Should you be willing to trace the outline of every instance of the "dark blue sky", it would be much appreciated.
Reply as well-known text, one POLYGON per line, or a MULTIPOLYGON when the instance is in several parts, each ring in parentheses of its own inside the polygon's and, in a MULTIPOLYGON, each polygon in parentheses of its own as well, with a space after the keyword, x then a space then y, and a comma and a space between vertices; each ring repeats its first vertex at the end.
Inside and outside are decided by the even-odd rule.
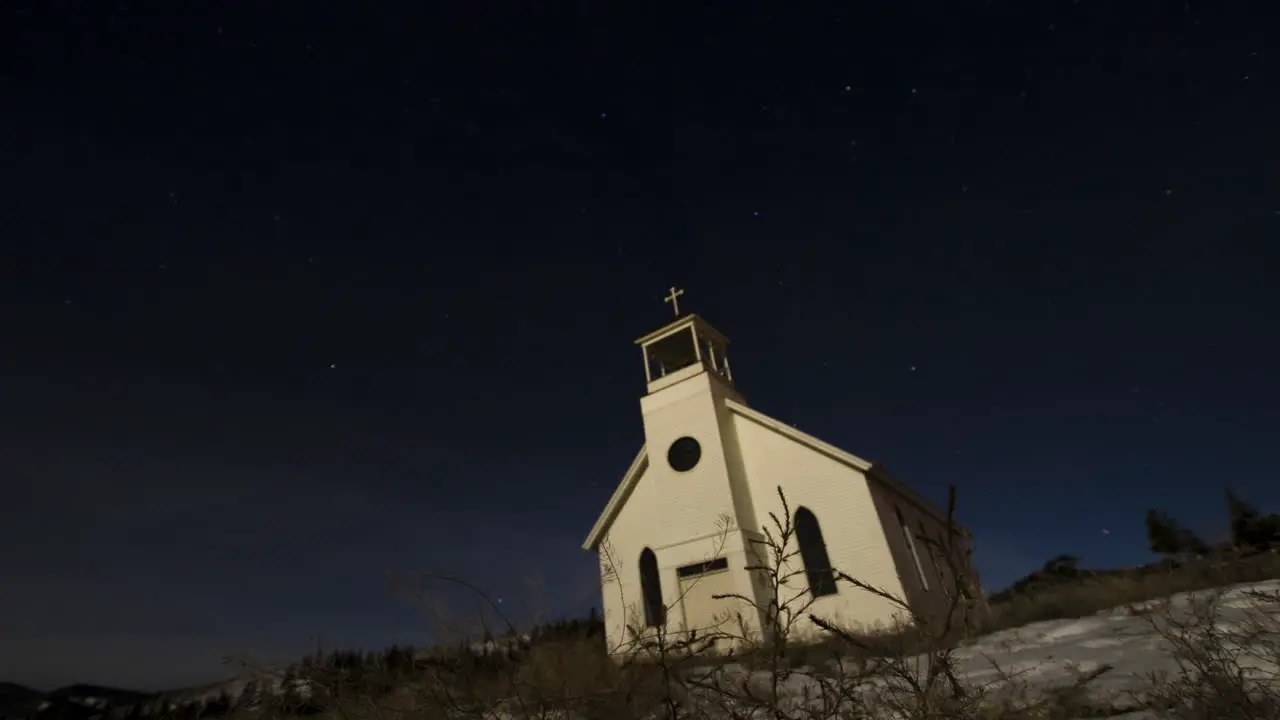
POLYGON ((1226 485, 1268 510, 1280 505, 1273 446, 1280 424, 1280 349, 1276 337, 1280 225, 1280 65, 1262 33, 1275 18, 1240 2, 959 2, 831 3, 798 11, 782 3, 664 3, 624 9, 617 3, 276 3, 232 12, 208 3, 9 3, 0 25, 0 569, 0 678, 45 686, 81 680, 152 688, 219 678, 224 654, 294 658, 313 642, 370 648, 431 638, 431 615, 389 590, 389 574, 418 571, 462 574, 513 606, 569 614, 599 603, 594 559, 578 547, 642 440, 638 403, 644 372, 632 340, 667 319, 661 296, 672 283, 688 289, 683 302, 732 337, 735 376, 753 406, 873 461, 940 502, 955 482, 986 585, 993 590, 1062 552, 1100 566, 1144 561, 1143 511, 1157 505, 1215 540, 1224 531, 1226 485))

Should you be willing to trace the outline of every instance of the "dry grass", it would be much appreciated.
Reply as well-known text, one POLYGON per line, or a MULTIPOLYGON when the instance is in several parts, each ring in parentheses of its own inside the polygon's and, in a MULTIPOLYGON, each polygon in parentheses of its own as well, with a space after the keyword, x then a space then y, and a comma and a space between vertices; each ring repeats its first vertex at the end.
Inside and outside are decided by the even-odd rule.
POLYGON ((1260 553, 1253 555, 1226 555, 1190 559, 1166 569, 1138 569, 1086 578, 1032 594, 1017 596, 992 608, 992 615, 982 628, 984 634, 1040 621, 1083 617, 1107 609, 1144 602, 1180 593, 1211 589, 1236 584, 1280 578, 1280 553, 1260 553))
MULTIPOLYGON (((630 640, 634 652, 615 663, 600 636, 542 642, 508 658, 459 653, 417 663, 410 678, 382 678, 368 669, 357 679, 347 671, 313 669, 303 680, 312 689, 308 707, 276 698, 233 712, 241 718, 285 718, 305 714, 333 720, 407 720, 411 718, 525 719, 564 718, 722 718, 823 719, 850 718, 1043 718, 1104 717, 1109 709, 1084 690, 1109 668, 1104 666, 1053 692, 1040 692, 1012 674, 1000 673, 1000 682, 975 686, 956 676, 955 648, 976 636, 1037 621, 1088 616, 1107 609, 1148 603, 1143 613, 1169 645, 1178 661, 1178 672, 1152 677, 1141 704, 1178 720, 1233 718, 1280 720, 1280 689, 1275 668, 1280 661, 1280 630, 1264 606, 1280 605, 1280 597, 1254 597, 1248 622, 1225 626, 1216 620, 1218 594, 1200 600, 1189 617, 1178 616, 1169 605, 1150 601, 1179 593, 1280 577, 1280 554, 1197 559, 1161 569, 1100 574, 1012 598, 980 617, 965 614, 965 588, 952 588, 953 605, 942 619, 915 618, 913 623, 879 635, 856 635, 810 613, 812 602, 807 592, 788 592, 787 560, 796 553, 790 519, 775 518, 752 572, 759 572, 778 600, 763 610, 767 621, 765 637, 751 637, 736 617, 726 617, 720 627, 699 637, 664 631, 642 631, 638 622, 630 640), (819 642, 798 643, 793 631, 804 617, 826 631, 819 642), (746 644, 727 658, 713 649, 724 638, 746 644)), ((880 595, 910 614, 911 609, 903 600, 842 573, 837 576, 847 587, 880 595)), ((945 547, 941 558, 957 557, 945 547)), ((954 566, 948 577, 963 576, 954 566)))

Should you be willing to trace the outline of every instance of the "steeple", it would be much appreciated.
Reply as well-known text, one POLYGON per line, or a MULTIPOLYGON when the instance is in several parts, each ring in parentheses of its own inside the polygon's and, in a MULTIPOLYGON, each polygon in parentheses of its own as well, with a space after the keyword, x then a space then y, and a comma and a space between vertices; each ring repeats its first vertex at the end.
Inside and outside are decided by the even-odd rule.
POLYGON ((688 378, 706 373, 732 390, 733 380, 727 354, 728 339, 698 315, 692 313, 680 314, 678 299, 685 291, 671 287, 663 303, 670 303, 676 319, 634 341, 642 348, 648 393, 652 394, 688 378))

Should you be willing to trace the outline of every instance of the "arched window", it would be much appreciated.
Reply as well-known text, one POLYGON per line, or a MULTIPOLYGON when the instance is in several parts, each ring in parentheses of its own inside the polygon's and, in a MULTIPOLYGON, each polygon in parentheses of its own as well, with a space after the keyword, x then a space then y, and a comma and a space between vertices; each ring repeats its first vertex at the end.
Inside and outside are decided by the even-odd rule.
POLYGON ((834 571, 831 565, 818 521, 813 513, 806 508, 800 507, 796 510, 795 521, 795 531, 811 594, 815 598, 837 593, 834 571))
POLYGON ((640 555, 639 564, 641 591, 644 609, 645 622, 647 626, 657 627, 665 624, 666 616, 666 609, 663 601, 659 571, 655 553, 651 549, 646 547, 640 555))

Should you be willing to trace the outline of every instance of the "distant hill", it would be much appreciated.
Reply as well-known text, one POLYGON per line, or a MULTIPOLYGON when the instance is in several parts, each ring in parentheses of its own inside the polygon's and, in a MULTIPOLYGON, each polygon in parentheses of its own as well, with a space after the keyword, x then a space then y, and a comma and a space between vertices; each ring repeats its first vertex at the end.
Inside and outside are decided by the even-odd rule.
POLYGON ((152 694, 85 684, 76 684, 46 692, 9 682, 0 682, 0 720, 20 720, 37 716, 53 718, 71 718, 88 717, 99 713, 107 708, 134 705, 152 698, 152 694))
POLYGON ((42 691, 13 683, 5 682, 0 682, 0 720, 19 717, 28 717, 35 712, 45 695, 42 691))
POLYGON ((161 692, 147 692, 80 683, 58 688, 47 692, 9 682, 0 682, 0 720, 89 720, 120 715, 133 707, 152 708, 162 704, 176 706, 204 704, 212 697, 225 692, 242 689, 243 683, 233 681, 194 688, 161 692))
POLYGON ((43 696, 43 692, 35 689, 9 682, 0 682, 0 699, 6 700, 10 699, 43 696))

